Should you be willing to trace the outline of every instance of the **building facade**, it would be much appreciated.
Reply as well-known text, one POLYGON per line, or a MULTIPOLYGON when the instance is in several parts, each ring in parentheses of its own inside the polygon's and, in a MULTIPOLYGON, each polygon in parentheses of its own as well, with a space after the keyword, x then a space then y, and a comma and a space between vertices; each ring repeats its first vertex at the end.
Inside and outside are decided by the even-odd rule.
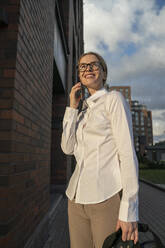
POLYGON ((42 247, 42 244, 37 242, 38 238, 34 236, 35 230, 40 226, 39 232, 43 242, 46 240, 48 234, 49 220, 47 216, 50 206, 50 194, 52 196, 56 185, 67 183, 72 171, 72 158, 64 155, 60 148, 60 140, 62 129, 62 120, 66 105, 68 104, 68 96, 71 88, 77 79, 76 64, 79 56, 83 51, 83 0, 46 0, 48 1, 41 0, 37 1, 29 0, 8 0, 6 1, 0 1, 0 247, 7 248, 42 247))
POLYGON ((162 162, 165 163, 165 147, 159 146, 147 146, 146 148, 147 154, 146 152, 146 157, 148 160, 157 162, 162 163, 162 162))
POLYGON ((136 151, 140 153, 142 156, 146 154, 146 146, 152 146, 153 144, 153 137, 152 118, 152 112, 148 110, 146 106, 141 104, 140 105, 138 101, 132 101, 131 103, 131 107, 133 126, 133 131, 134 135, 135 147, 136 151))
POLYGON ((131 87, 129 86, 112 86, 108 88, 111 90, 116 90, 122 93, 128 103, 129 103, 129 104, 131 108, 131 87))

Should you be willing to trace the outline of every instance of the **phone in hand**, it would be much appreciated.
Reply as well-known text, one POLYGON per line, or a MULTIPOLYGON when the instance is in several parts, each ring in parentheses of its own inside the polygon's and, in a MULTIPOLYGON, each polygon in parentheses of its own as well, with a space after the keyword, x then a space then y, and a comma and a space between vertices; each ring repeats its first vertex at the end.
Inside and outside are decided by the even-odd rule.
POLYGON ((75 94, 75 97, 78 98, 82 95, 82 89, 78 90, 75 94))
POLYGON ((85 92, 85 87, 81 82, 79 78, 78 79, 78 80, 81 84, 81 89, 76 92, 76 96, 78 99, 81 95, 81 99, 84 100, 85 92))

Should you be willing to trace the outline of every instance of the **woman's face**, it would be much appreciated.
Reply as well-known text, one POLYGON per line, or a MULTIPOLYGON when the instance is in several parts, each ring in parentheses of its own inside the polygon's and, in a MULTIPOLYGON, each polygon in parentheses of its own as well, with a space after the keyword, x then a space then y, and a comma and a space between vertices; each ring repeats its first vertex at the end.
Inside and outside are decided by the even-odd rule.
POLYGON ((100 63, 99 62, 98 58, 95 55, 89 54, 81 58, 80 62, 79 63, 79 69, 80 67, 81 64, 83 68, 85 64, 90 64, 94 62, 96 62, 96 67, 95 64, 92 68, 92 65, 88 65, 85 71, 81 71, 79 70, 79 77, 82 84, 88 88, 99 89, 103 86, 103 79, 105 78, 105 74, 100 63))

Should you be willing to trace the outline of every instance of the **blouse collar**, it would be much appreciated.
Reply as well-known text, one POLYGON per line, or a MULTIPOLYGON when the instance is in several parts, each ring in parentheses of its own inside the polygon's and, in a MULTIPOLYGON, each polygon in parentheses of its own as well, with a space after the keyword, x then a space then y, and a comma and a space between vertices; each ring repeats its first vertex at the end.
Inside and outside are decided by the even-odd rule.
POLYGON ((96 92, 86 99, 87 105, 90 107, 92 107, 97 99, 99 98, 108 92, 103 86, 102 88, 96 91, 96 92))

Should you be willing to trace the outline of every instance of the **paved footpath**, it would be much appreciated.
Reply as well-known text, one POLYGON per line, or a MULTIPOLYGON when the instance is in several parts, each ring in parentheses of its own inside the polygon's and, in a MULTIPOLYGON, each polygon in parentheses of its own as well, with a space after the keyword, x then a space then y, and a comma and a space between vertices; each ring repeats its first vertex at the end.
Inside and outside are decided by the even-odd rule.
MULTIPOLYGON (((140 181, 139 200, 139 208, 140 222, 147 223, 159 236, 165 245, 165 192, 161 191, 158 189, 144 183, 140 181)), ((51 227, 50 233, 50 237, 43 248, 69 248, 69 234, 68 230, 67 207, 67 198, 64 196, 58 205, 54 220, 51 227)), ((152 240, 152 235, 147 233, 143 234, 139 234, 140 238, 139 237, 140 241, 152 240)), ((155 247, 150 244, 145 246, 145 248, 150 248, 155 247)))
MULTIPOLYGON (((139 211, 140 221, 144 223, 147 223, 152 230, 159 236, 164 245, 165 245, 165 190, 164 192, 158 189, 146 184, 147 183, 140 182, 139 197, 139 211)), ((145 236, 149 239, 153 236, 146 233, 145 236)), ((142 237, 144 235, 141 235, 141 239, 142 237)), ((148 246, 150 247, 152 248, 152 246, 148 246)))

